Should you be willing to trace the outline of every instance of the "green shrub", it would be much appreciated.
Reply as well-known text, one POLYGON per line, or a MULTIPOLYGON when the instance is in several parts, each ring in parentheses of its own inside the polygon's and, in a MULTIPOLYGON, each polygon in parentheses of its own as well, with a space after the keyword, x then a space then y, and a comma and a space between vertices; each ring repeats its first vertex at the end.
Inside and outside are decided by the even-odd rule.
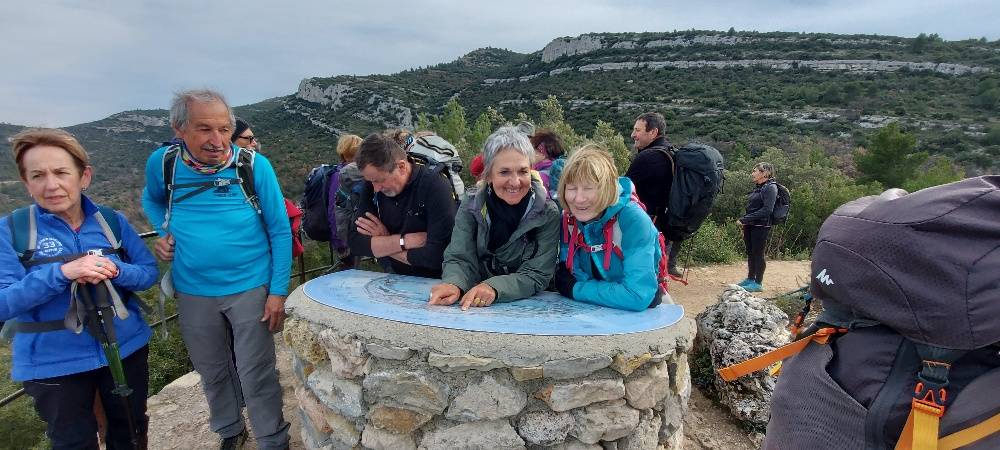
POLYGON ((696 234, 683 243, 678 257, 681 265, 686 265, 690 261, 698 264, 717 263, 728 263, 740 259, 743 248, 742 239, 738 225, 734 223, 719 225, 711 220, 706 220, 696 234))

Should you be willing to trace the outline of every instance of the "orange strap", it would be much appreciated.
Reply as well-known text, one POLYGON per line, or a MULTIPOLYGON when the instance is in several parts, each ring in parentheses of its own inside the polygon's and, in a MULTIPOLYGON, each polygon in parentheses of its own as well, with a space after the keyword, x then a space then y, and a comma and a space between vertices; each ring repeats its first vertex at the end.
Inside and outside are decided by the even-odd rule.
POLYGON ((727 382, 763 369, 779 361, 783 360, 800 352, 810 343, 814 341, 819 344, 826 344, 831 336, 847 332, 847 329, 829 327, 819 329, 813 334, 749 360, 723 368, 718 370, 720 377, 727 382))
POLYGON ((939 439, 938 450, 953 450, 968 445, 997 432, 1000 431, 1000 413, 989 418, 978 424, 951 434, 939 439))
MULTIPOLYGON (((936 447, 932 445, 923 448, 929 448, 939 450, 954 450, 971 444, 1000 431, 1000 414, 997 414, 975 425, 942 437, 936 441, 936 447)), ((917 437, 913 431, 918 427, 916 417, 912 408, 895 450, 910 450, 922 448, 920 442, 914 447, 914 441, 924 437, 917 437)), ((932 444, 936 436, 928 438, 932 444)), ((933 423, 934 429, 937 430, 937 424, 933 423)), ((933 421, 938 420, 934 417, 933 421)))
POLYGON ((931 389, 925 391, 922 383, 918 383, 916 389, 918 395, 925 392, 924 398, 912 398, 911 403, 911 409, 895 449, 900 450, 937 450, 938 446, 939 426, 940 418, 945 414, 945 407, 941 404, 946 401, 947 392, 943 388, 938 391, 931 389))

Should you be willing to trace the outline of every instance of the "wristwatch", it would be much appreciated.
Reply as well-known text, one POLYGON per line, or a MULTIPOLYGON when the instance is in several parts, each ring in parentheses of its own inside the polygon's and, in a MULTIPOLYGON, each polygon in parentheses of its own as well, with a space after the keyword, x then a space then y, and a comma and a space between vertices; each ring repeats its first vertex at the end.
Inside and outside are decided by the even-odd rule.
POLYGON ((400 234, 399 245, 401 249, 401 251, 405 251, 406 250, 405 243, 405 234, 400 234))

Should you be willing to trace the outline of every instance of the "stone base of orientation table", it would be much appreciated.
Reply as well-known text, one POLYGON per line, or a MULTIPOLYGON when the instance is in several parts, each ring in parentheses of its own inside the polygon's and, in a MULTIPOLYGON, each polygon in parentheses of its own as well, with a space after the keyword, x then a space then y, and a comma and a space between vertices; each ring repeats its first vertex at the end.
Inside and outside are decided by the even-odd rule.
POLYGON ((513 449, 536 448, 571 449, 680 449, 683 445, 682 421, 691 389, 688 359, 695 331, 693 320, 683 319, 673 326, 645 332, 602 336, 543 336, 465 331, 403 323, 346 312, 312 301, 299 287, 285 303, 289 314, 283 335, 291 350, 299 410, 303 443, 307 449, 513 449))

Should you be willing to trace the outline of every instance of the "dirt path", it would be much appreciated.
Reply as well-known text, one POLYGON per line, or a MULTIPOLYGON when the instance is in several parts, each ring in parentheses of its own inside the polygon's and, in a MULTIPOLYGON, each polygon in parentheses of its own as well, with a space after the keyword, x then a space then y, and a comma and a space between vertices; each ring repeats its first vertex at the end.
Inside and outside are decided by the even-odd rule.
MULTIPOLYGON (((688 413, 684 419, 685 450, 726 449, 724 450, 749 450, 757 448, 739 425, 727 412, 707 398, 696 387, 691 394, 688 413)), ((693 318, 708 306, 717 302, 720 294, 728 284, 739 282, 746 277, 746 264, 735 264, 698 267, 690 269, 688 275, 689 284, 685 286, 676 282, 671 284, 670 291, 675 302, 684 306, 686 316, 693 318)), ((765 290, 759 295, 769 297, 798 288, 807 281, 809 273, 809 261, 768 261, 766 269, 764 283, 765 290)))

